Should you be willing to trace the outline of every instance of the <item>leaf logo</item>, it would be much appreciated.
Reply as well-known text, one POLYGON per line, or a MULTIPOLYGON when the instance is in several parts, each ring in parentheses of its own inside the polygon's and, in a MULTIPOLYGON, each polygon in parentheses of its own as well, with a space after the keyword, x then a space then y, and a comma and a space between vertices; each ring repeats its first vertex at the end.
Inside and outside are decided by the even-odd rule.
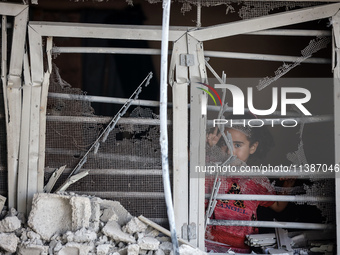
MULTIPOLYGON (((200 84, 207 87, 208 88, 214 92, 218 99, 220 103, 220 105, 222 105, 222 101, 221 101, 220 97, 215 89, 209 85, 204 83, 198 82, 200 84)), ((213 100, 215 104, 216 105, 217 105, 216 101, 214 97, 211 92, 210 92, 207 90, 203 88, 197 87, 197 88, 206 92, 213 100)))

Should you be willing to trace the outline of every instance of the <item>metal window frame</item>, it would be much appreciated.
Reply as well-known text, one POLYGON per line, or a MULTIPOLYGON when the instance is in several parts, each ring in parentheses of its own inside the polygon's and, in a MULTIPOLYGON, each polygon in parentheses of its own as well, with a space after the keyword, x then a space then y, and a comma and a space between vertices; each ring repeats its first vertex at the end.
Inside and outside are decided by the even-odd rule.
MULTIPOLYGON (((188 68, 181 66, 175 58, 175 64, 171 68, 176 67, 176 80, 173 84, 174 93, 182 98, 173 104, 176 109, 174 120, 174 130, 186 130, 182 134, 183 140, 175 139, 174 150, 174 168, 181 171, 174 171, 174 178, 176 184, 174 201, 176 209, 188 217, 181 215, 177 217, 181 223, 176 222, 179 227, 186 222, 197 222, 197 234, 199 233, 204 221, 201 211, 204 200, 204 183, 200 180, 190 180, 190 186, 188 186, 188 178, 181 179, 181 176, 186 175, 188 167, 186 158, 177 159, 178 155, 187 155, 188 141, 188 131, 186 126, 183 127, 183 123, 187 123, 187 91, 187 87, 190 82, 197 81, 205 78, 203 68, 190 67, 190 75, 187 76, 188 68), (200 194, 195 198, 189 200, 189 188, 191 194, 200 194), (192 76, 197 77, 192 80, 192 76)), ((31 81, 32 87, 38 87, 36 95, 40 103, 47 98, 47 93, 41 97, 38 91, 48 91, 47 84, 43 82, 46 76, 43 72, 42 63, 42 37, 61 37, 94 38, 144 40, 161 40, 161 32, 160 27, 144 26, 139 27, 89 24, 57 23, 52 22, 29 22, 29 36, 31 60, 30 66, 31 70, 31 81)), ((335 16, 340 7, 338 3, 287 12, 249 20, 236 22, 198 29, 187 32, 187 28, 170 28, 169 40, 177 42, 179 46, 174 57, 182 53, 195 53, 202 41, 215 39, 229 36, 255 32, 266 29, 335 16), (180 40, 185 40, 181 45, 180 40)), ((200 94, 192 89, 191 94, 192 103, 191 108, 191 116, 199 114, 200 94)), ((191 137, 189 142, 192 146, 197 143, 197 138, 205 128, 205 123, 203 119, 195 129, 190 130, 191 137)), ((204 146, 200 146, 199 150, 191 154, 190 159, 192 165, 203 160, 200 157, 205 150, 204 146)), ((336 155, 340 152, 339 132, 340 128, 339 118, 335 114, 336 146, 336 155)), ((196 245, 202 248, 204 247, 204 235, 200 235, 197 240, 196 245)), ((44 137, 40 135, 39 153, 43 151, 44 137)), ((45 120, 41 112, 39 120, 41 133, 45 120)), ((339 99, 335 97, 337 113, 340 107, 339 99)), ((339 214, 340 206, 337 202, 337 222, 340 218, 339 214)), ((36 169, 40 181, 42 170, 36 169)), ((44 154, 39 154, 39 158, 44 158, 44 154)), ((338 163, 340 159, 338 155, 335 159, 338 163)), ((337 180, 337 190, 340 184, 337 180)), ((41 190, 38 186, 37 191, 41 190)))
POLYGON ((7 159, 8 181, 8 207, 16 207, 18 179, 19 151, 19 141, 21 133, 20 129, 21 117, 21 104, 22 96, 21 91, 22 83, 21 79, 24 55, 28 16, 28 5, 23 5, 0 2, 0 15, 2 15, 2 52, 1 73, 3 85, 4 100, 6 120, 7 144, 7 159), (12 40, 9 70, 7 70, 7 31, 6 33, 7 16, 11 16, 14 17, 13 35, 12 40))
MULTIPOLYGON (((333 62, 334 84, 334 115, 335 149, 335 163, 340 164, 340 96, 339 98, 340 92, 340 68, 339 64, 340 52, 340 15, 338 11, 332 18, 333 24, 333 62)), ((340 219, 340 173, 336 173, 336 180, 335 182, 336 188, 335 192, 336 196, 336 217, 337 227, 336 231, 337 235, 337 244, 340 244, 340 225, 339 227, 340 219)), ((337 254, 340 254, 340 245, 337 245, 337 254)))
MULTIPOLYGON (((26 195, 30 201, 34 192, 41 192, 44 173, 45 143, 45 138, 44 131, 46 127, 46 104, 48 87, 48 83, 43 81, 49 72, 43 74, 43 65, 42 38, 46 36, 52 45, 53 37, 84 38, 119 39, 139 40, 158 41, 162 41, 162 30, 161 26, 140 26, 118 25, 92 24, 72 23, 50 22, 29 22, 28 29, 31 60, 30 65, 30 72, 32 88, 43 92, 36 92, 35 99, 31 99, 32 102, 38 102, 40 110, 39 119, 34 123, 30 122, 30 132, 34 133, 36 137, 40 134, 38 141, 35 141, 36 146, 39 145, 39 153, 31 153, 30 159, 36 162, 33 168, 27 170, 37 176, 37 186, 34 180, 28 181, 28 187, 33 191, 26 195), (37 123, 39 123, 39 127, 32 128, 37 123)), ((187 31, 187 27, 171 27, 169 34, 169 40, 173 41, 177 40, 187 31)), ((176 207, 187 209, 187 202, 183 203, 183 195, 177 201, 181 201, 181 205, 176 207)), ((76 53, 90 53, 89 48, 78 48, 76 53)), ((150 54, 150 49, 140 49, 138 53, 150 54)), ((47 53, 48 58, 50 58, 54 48, 51 46, 47 53)), ((147 103, 151 103, 155 106, 154 102, 143 100, 147 103)), ((184 188, 186 197, 188 195, 187 189, 184 188)), ((186 224, 188 217, 184 217, 186 224)), ((95 50, 95 53, 103 53, 95 50)), ((110 48, 105 48, 104 51, 106 51, 110 48)), ((36 109, 30 109, 33 111, 36 109)))
MULTIPOLYGON (((330 4, 314 7, 301 9, 277 14, 269 15, 257 18, 229 23, 210 27, 203 28, 188 32, 188 35, 195 38, 199 41, 204 41, 222 38, 230 36, 240 35, 246 33, 250 33, 272 28, 300 23, 325 18, 331 17, 337 21, 340 4, 336 3, 337 4, 330 4)), ((337 164, 340 160, 340 121, 339 115, 340 111, 340 101, 339 97, 340 91, 339 85, 340 71, 339 66, 335 65, 335 77, 337 81, 334 85, 335 87, 334 97, 335 103, 335 111, 334 116, 336 144, 335 151, 337 164)), ((196 156, 191 154, 190 159, 191 168, 190 173, 194 172, 193 167, 200 162, 199 156, 200 152, 196 156)), ((190 138, 192 142, 199 137, 199 130, 201 129, 196 127, 190 130, 191 137, 190 138)), ((337 222, 340 222, 340 200, 339 195, 336 195, 336 208, 337 222)), ((200 104, 191 104, 191 116, 195 114, 198 116, 194 109, 200 109, 200 104)), ((340 194, 340 180, 337 177, 336 181, 336 194, 340 194)), ((200 248, 204 246, 203 241, 204 243, 203 237, 199 236, 198 238, 197 244, 200 248)), ((203 222, 204 213, 197 218, 197 226, 200 226, 203 222)), ((188 205, 190 208, 200 206, 200 203, 193 203, 188 205)), ((340 227, 337 230, 337 241, 340 242, 340 227)), ((338 48, 340 43, 338 43, 335 50, 336 54, 340 51, 338 48)), ((338 25, 340 22, 334 25, 334 29, 339 31, 338 25)), ((202 193, 199 192, 195 193, 190 193, 195 196, 202 193)), ((333 34, 339 36, 340 32, 335 33, 333 29, 333 34)), ((204 146, 201 145, 199 148, 200 151, 204 146)), ((338 247, 338 253, 340 253, 340 247, 338 247)), ((204 189, 204 182, 201 188, 204 189)), ((339 38, 334 41, 339 42, 339 38)))
POLYGON ((205 41, 227 37, 235 35, 239 35, 247 33, 251 33, 283 26, 285 26, 311 21, 331 17, 335 15, 338 11, 340 3, 335 3, 333 4, 327 4, 319 6, 300 9, 291 11, 287 11, 283 13, 274 14, 251 19, 233 22, 209 27, 203 28, 188 32, 188 34, 194 37, 198 40, 203 42, 205 41))

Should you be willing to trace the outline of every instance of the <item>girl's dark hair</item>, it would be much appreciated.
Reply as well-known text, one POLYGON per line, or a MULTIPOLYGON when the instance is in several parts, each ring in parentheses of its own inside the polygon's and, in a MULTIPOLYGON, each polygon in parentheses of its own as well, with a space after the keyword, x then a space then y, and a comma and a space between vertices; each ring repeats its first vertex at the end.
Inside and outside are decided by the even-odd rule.
MULTIPOLYGON (((250 143, 252 146, 255 142, 259 142, 256 150, 254 154, 250 155, 250 158, 256 158, 260 159, 265 158, 265 157, 272 147, 274 147, 274 140, 270 132, 267 127, 268 126, 264 126, 260 127, 254 127, 250 128, 251 132, 251 133, 250 137, 247 137, 250 143)), ((258 118, 254 115, 250 113, 246 113, 243 115, 229 115, 225 118, 228 119, 255 119, 258 118)))

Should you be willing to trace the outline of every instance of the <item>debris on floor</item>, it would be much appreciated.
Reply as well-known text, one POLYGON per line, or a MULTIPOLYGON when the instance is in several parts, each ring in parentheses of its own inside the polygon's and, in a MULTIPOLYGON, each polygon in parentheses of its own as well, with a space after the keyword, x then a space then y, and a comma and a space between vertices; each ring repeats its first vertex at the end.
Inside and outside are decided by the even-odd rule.
MULTIPOLYGON (((41 193, 34 196, 32 204, 32 208, 27 221, 13 208, 7 212, 5 207, 0 216, 0 255, 16 254, 23 255, 129 255, 173 255, 171 238, 133 216, 117 201, 106 200, 95 197, 77 195, 73 193, 41 193)), ((199 254, 207 254, 186 244, 181 244, 180 249, 180 255, 199 254)))
POLYGON ((6 199, 5 197, 0 195, 0 212, 1 212, 4 206, 6 199))

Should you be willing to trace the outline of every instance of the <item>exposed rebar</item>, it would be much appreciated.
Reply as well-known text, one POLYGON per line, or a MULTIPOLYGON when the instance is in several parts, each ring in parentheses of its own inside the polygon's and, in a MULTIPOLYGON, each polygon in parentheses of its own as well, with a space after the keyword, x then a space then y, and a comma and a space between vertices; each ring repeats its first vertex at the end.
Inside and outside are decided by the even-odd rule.
POLYGON ((69 175, 65 182, 55 191, 57 192, 63 190, 67 187, 68 183, 72 177, 73 175, 77 174, 84 164, 86 163, 89 153, 93 151, 94 150, 96 155, 101 141, 103 144, 106 140, 109 134, 115 127, 120 118, 123 116, 134 100, 136 100, 141 92, 142 88, 142 85, 148 86, 149 82, 153 75, 151 71, 140 85, 137 88, 134 92, 117 113, 97 139, 88 150, 69 175))
POLYGON ((172 200, 170 181, 169 171, 168 152, 168 145, 167 122, 167 80, 168 58, 169 25, 170 15, 170 10, 171 0, 163 0, 163 7, 162 30, 161 57, 161 64, 160 97, 160 142, 162 159, 163 181, 164 191, 168 217, 174 254, 179 255, 179 247, 176 232, 174 210, 172 200))

